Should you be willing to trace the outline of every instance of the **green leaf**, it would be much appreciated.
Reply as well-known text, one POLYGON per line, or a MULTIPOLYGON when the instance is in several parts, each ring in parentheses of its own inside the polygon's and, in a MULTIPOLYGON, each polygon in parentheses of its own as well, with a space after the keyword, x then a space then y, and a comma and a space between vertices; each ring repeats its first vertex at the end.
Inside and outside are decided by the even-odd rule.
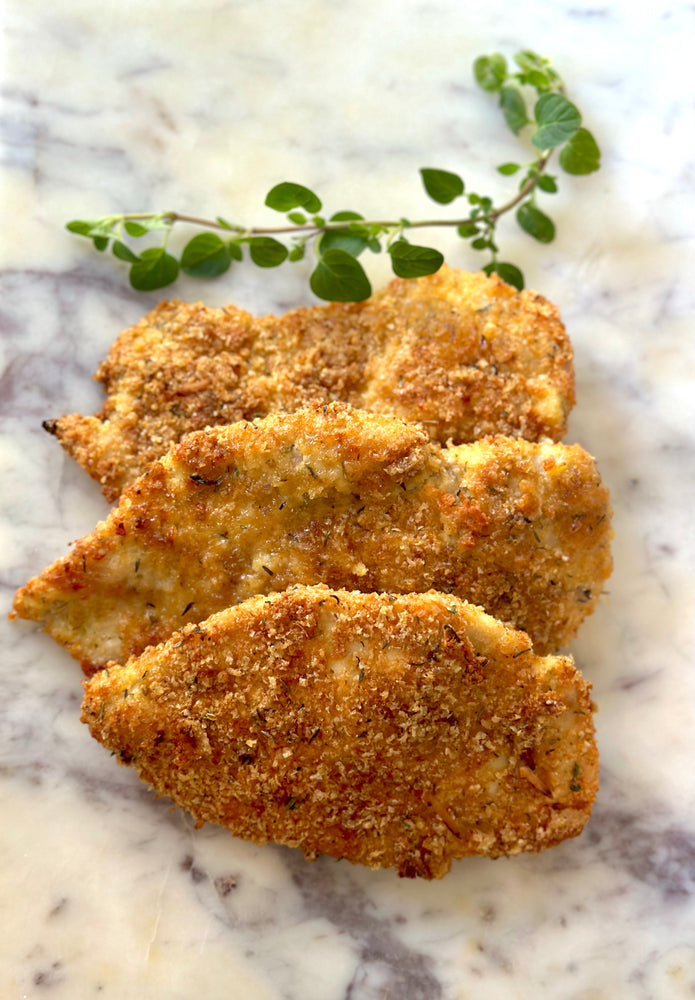
POLYGON ((520 82, 533 86, 537 91, 542 92, 549 90, 557 79, 557 75, 552 71, 548 60, 541 57, 529 50, 522 50, 513 57, 522 72, 518 76, 520 82))
POLYGON ((320 258, 318 263, 310 278, 310 286, 315 295, 323 300, 341 302, 361 301, 371 296, 371 285, 361 265, 354 257, 338 248, 327 250, 320 258))
POLYGON ((304 245, 293 247, 289 252, 288 259, 293 262, 303 259, 305 253, 305 249, 304 245))
POLYGON ((542 174, 537 179, 537 186, 543 191, 547 193, 557 193, 558 188, 556 180, 552 175, 542 174))
POLYGON ((480 250, 489 248, 489 242, 487 238, 482 236, 472 241, 471 245, 473 249, 480 250))
POLYGON ((306 223, 307 217, 303 213, 299 212, 290 212, 288 215, 289 220, 293 223, 297 225, 302 225, 306 223))
POLYGON ((321 201, 315 193, 303 185, 290 182, 282 182, 271 189, 266 198, 265 203, 268 207, 285 213, 295 208, 303 208, 307 211, 313 213, 318 212, 322 206, 321 201))
POLYGON ((241 244, 237 241, 231 240, 227 244, 230 255, 232 259, 239 261, 243 260, 243 253, 241 244))
POLYGON ((500 93, 500 104, 508 127, 516 134, 526 125, 529 123, 525 101, 519 89, 511 86, 504 86, 500 93))
POLYGON ((423 183, 427 193, 436 203, 447 204, 464 193, 464 183, 460 176, 448 171, 432 168, 422 168, 420 171, 423 183))
POLYGON ((495 261, 485 266, 482 270, 487 274, 496 273, 503 281, 521 291, 524 287, 524 279, 521 270, 513 264, 495 261))
POLYGON ((542 243, 551 243, 555 236, 555 226, 551 219, 530 202, 525 202, 518 209, 516 215, 518 223, 523 230, 542 243))
POLYGON ((333 222, 352 221, 360 221, 365 218, 357 212, 346 210, 335 212, 331 217, 329 221, 333 222))
POLYGON ((541 96, 535 104, 534 113, 538 127, 531 137, 532 145, 541 150, 546 150, 562 144, 571 138, 578 130, 581 124, 581 116, 576 106, 566 99, 563 95, 556 93, 549 93, 541 96))
POLYGON ((141 237, 149 231, 148 228, 132 220, 126 220, 124 223, 124 227, 129 236, 136 238, 141 237))
POLYGON ((392 269, 397 276, 404 278, 414 278, 432 274, 440 269, 444 261, 443 255, 435 249, 410 244, 404 238, 394 242, 388 250, 392 260, 392 269))
POLYGON ((82 220, 75 220, 66 224, 66 229, 75 234, 86 236, 90 235, 93 223, 82 220))
POLYGON ((160 230, 170 230, 173 223, 170 213, 161 213, 156 215, 136 221, 129 219, 124 220, 124 227, 129 235, 136 237, 140 237, 149 232, 160 230))
POLYGON ((546 91, 551 87, 551 82, 546 73, 536 70, 532 70, 524 74, 525 82, 534 87, 537 91, 542 92, 546 91))
POLYGON ((96 236, 92 238, 95 247, 99 252, 104 251, 108 247, 109 241, 109 237, 105 236, 96 236))
POLYGON ((130 282, 133 288, 140 291, 149 291, 164 287, 175 281, 179 272, 179 263, 174 257, 166 253, 163 247, 146 249, 142 254, 138 262, 133 264, 130 270, 130 282))
MULTIPOLYGON (((329 222, 346 222, 350 224, 347 230, 353 235, 363 237, 368 240, 373 234, 373 230, 362 224, 364 221, 364 217, 358 213, 353 211, 344 210, 335 213, 330 217, 329 222)), ((381 231, 381 226, 376 229, 381 231)))
POLYGON ((114 231, 112 223, 106 220, 99 219, 97 220, 76 220, 67 224, 66 228, 75 234, 82 235, 94 240, 96 238, 110 240, 114 235, 114 231))
POLYGON ((549 60, 530 50, 522 50, 514 55, 514 59, 528 83, 541 89, 545 89, 560 82, 559 76, 553 69, 549 60))
POLYGON ((287 247, 272 237, 259 236, 249 238, 247 241, 249 245, 251 258, 256 265, 263 267, 274 267, 282 264, 288 255, 287 247))
POLYGON ((549 60, 540 56, 532 50, 528 49, 524 49, 517 52, 513 57, 516 64, 522 71, 527 72, 537 70, 545 73, 549 67, 549 60))
POLYGON ((459 236, 463 238, 469 238, 478 234, 479 230, 475 223, 469 222, 471 223, 464 223, 459 226, 457 230, 459 236))
POLYGON ((181 269, 190 276, 202 278, 214 278, 226 272, 231 264, 231 257, 229 245, 214 233, 202 233, 192 238, 184 247, 181 258, 181 269))
POLYGON ((473 67, 475 80, 482 89, 488 91, 494 91, 500 88, 506 77, 507 73, 507 65, 506 60, 503 55, 496 53, 489 56, 481 56, 476 59, 473 67))
POLYGON ((328 230, 320 237, 320 252, 323 253, 330 249, 340 249, 355 257, 359 256, 369 244, 369 239, 364 229, 365 235, 348 230, 328 230))
POLYGON ((129 263, 136 263, 141 259, 133 253, 127 245, 120 241, 116 240, 113 244, 112 249, 113 254, 119 259, 129 263))
POLYGON ((505 176, 509 176, 514 174, 521 168, 520 164, 512 162, 507 162, 497 167, 497 171, 501 174, 505 176))
POLYGON ((585 175, 600 169, 600 150, 592 134, 586 128, 580 128, 560 152, 559 159, 560 166, 567 173, 575 175, 585 175))
POLYGON ((531 50, 526 49, 516 52, 513 58, 516 65, 524 72, 529 72, 535 70, 542 70, 543 66, 544 60, 531 50))

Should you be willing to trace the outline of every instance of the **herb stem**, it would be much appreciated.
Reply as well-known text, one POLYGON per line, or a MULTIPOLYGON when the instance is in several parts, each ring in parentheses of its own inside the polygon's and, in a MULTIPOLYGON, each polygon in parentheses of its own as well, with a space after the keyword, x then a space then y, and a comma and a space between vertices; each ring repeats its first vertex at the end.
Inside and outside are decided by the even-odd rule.
MULTIPOLYGON (((197 226, 202 228, 236 232, 245 236, 271 235, 293 233, 306 233, 310 238, 329 231, 339 232, 348 230, 356 224, 354 220, 333 222, 327 221, 321 225, 311 222, 302 224, 273 227, 249 227, 212 220, 173 211, 160 213, 128 213, 121 216, 113 216, 113 221, 122 220, 133 221, 159 218, 172 224, 179 222, 197 226)), ((494 222, 519 204, 532 193, 549 160, 551 150, 539 157, 534 175, 527 179, 515 196, 497 208, 476 216, 470 215, 453 219, 427 219, 414 221, 394 220, 359 220, 360 227, 378 227, 382 229, 393 229, 397 232, 402 229, 446 227, 457 227, 474 222, 482 223, 494 222)))
POLYGON ((359 258, 364 250, 389 253, 394 274, 401 278, 418 278, 433 274, 445 263, 440 250, 410 242, 411 229, 455 228, 460 239, 470 240, 472 250, 488 252, 490 259, 480 270, 495 275, 520 290, 525 286, 522 272, 515 264, 499 259, 496 230, 498 220, 513 210, 519 227, 542 244, 550 243, 555 237, 555 223, 537 204, 539 191, 550 195, 557 191, 556 178, 545 171, 549 160, 559 150, 558 167, 567 174, 586 175, 600 168, 600 150, 590 131, 583 126, 580 110, 566 98, 564 84, 547 59, 526 48, 514 54, 515 71, 500 52, 477 58, 472 68, 479 87, 497 97, 507 125, 516 136, 527 127, 536 158, 527 163, 505 162, 496 168, 505 177, 521 172, 515 194, 497 206, 491 197, 471 191, 457 173, 431 167, 420 168, 421 180, 430 199, 444 206, 461 197, 468 203, 467 214, 456 218, 396 219, 365 219, 359 212, 344 210, 326 219, 322 214, 322 201, 315 192, 301 184, 287 181, 274 185, 263 202, 269 209, 286 214, 281 225, 243 226, 219 215, 212 219, 173 211, 114 214, 92 220, 77 219, 67 223, 67 230, 92 241, 98 252, 111 248, 114 256, 130 265, 130 284, 140 292, 169 286, 181 272, 193 277, 214 278, 224 274, 234 262, 248 256, 255 265, 267 268, 301 260, 312 242, 316 257, 309 281, 312 292, 321 300, 345 302, 364 301, 371 293, 371 284, 359 258), (176 222, 205 230, 189 239, 179 256, 166 249, 176 222), (136 239, 160 230, 160 244, 135 252, 125 237, 136 239))

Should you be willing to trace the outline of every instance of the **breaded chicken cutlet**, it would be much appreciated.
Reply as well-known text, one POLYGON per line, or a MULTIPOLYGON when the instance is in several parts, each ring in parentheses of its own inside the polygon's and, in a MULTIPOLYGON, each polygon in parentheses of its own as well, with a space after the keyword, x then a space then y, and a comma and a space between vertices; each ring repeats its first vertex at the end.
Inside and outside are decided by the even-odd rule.
POLYGON ((334 403, 191 433, 126 490, 106 520, 15 595, 14 614, 37 621, 90 671, 112 661, 122 662, 181 627, 255 595, 283 590, 296 583, 323 583, 340 589, 402 593, 435 590, 454 593, 530 633, 538 652, 555 650, 569 639, 595 605, 611 569, 609 500, 592 459, 581 447, 500 437, 443 449, 413 424, 334 403))
POLYGON ((118 337, 97 373, 108 398, 97 416, 69 415, 43 424, 100 485, 110 501, 188 431, 303 407, 314 401, 342 400, 363 409, 420 422, 433 441, 461 443, 492 434, 559 440, 566 428, 566 417, 575 400, 571 346, 556 308, 534 291, 518 292, 495 276, 463 273, 444 266, 435 275, 415 280, 396 280, 364 302, 301 308, 278 317, 257 318, 233 306, 219 309, 166 301, 118 337))
POLYGON ((202 822, 220 824, 238 836, 259 843, 275 842, 300 848, 311 860, 321 853, 374 867, 394 867, 401 876, 442 877, 455 859, 468 855, 500 856, 540 850, 580 833, 589 817, 599 780, 589 687, 568 658, 535 656, 527 637, 452 596, 434 592, 404 595, 365 594, 302 586, 267 597, 258 596, 182 630, 123 666, 114 665, 87 681, 82 716, 94 737, 152 786, 202 822))

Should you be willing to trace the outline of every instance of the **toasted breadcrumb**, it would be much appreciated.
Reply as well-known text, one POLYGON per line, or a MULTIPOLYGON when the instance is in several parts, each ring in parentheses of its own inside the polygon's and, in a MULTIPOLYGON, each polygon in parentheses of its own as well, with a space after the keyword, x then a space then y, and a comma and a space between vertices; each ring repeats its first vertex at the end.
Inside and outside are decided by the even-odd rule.
POLYGON ((172 444, 192 430, 304 407, 314 401, 342 400, 369 411, 391 414, 420 423, 434 441, 468 442, 489 434, 559 439, 566 429, 566 417, 575 400, 571 346, 556 308, 534 291, 518 292, 495 276, 465 273, 444 267, 434 275, 416 280, 397 279, 363 303, 301 308, 278 317, 257 318, 233 306, 217 309, 175 301, 163 302, 142 321, 119 336, 97 374, 108 397, 97 416, 69 415, 43 424, 98 482, 111 502, 172 444))
POLYGON ((299 848, 311 859, 323 853, 373 867, 394 867, 401 876, 442 877, 455 859, 468 855, 500 856, 540 850, 580 833, 590 814, 598 782, 598 756, 594 737, 590 689, 569 658, 535 656, 527 636, 499 623, 472 605, 436 592, 413 595, 364 594, 301 586, 267 597, 258 596, 181 631, 122 666, 113 665, 87 682, 82 714, 94 737, 152 786, 202 822, 212 822, 256 843, 276 842, 299 848))
POLYGON ((337 403, 191 433, 127 489, 107 519, 15 595, 14 614, 39 622, 90 671, 112 660, 122 662, 182 626, 257 594, 283 590, 295 583, 321 583, 348 590, 397 592, 437 590, 454 593, 528 632, 540 653, 557 649, 573 636, 585 616, 593 610, 611 568, 609 500, 592 459, 581 447, 500 437, 448 448, 432 444, 415 425, 337 403))

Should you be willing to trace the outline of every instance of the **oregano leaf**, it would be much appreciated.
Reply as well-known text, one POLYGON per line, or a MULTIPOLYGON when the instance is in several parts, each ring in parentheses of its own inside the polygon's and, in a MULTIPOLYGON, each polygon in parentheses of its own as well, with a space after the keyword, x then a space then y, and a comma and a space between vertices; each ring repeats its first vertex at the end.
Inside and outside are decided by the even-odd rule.
POLYGON ((501 175, 506 176, 510 176, 516 173, 521 168, 520 164, 513 162, 508 162, 498 166, 497 170, 501 175))
POLYGON ((142 254, 138 262, 133 264, 130 270, 130 282, 133 288, 140 291, 149 291, 164 287, 174 282, 179 274, 179 263, 173 256, 167 253, 163 247, 146 249, 142 254))
POLYGON ((483 270, 488 275, 495 273, 505 282, 520 291, 524 289, 524 278, 520 269, 511 263, 494 261, 484 267, 483 270))
POLYGON ((190 276, 202 278, 214 278, 226 272, 231 264, 230 246, 214 233, 203 233, 192 238, 184 247, 181 258, 181 269, 190 276))
POLYGON ((414 278, 432 274, 440 269, 444 261, 443 255, 435 249, 411 244, 403 239, 395 241, 390 247, 388 251, 391 256, 393 272, 399 277, 406 278, 414 278))
POLYGON ((109 237, 105 236, 96 236, 92 238, 95 247, 98 251, 103 252, 108 247, 109 241, 109 237))
POLYGON ((269 207, 278 211, 287 212, 296 208, 302 208, 309 212, 314 213, 320 211, 322 204, 318 196, 310 189, 302 185, 291 182, 282 182, 272 188, 266 197, 265 204, 269 207))
POLYGON ((508 127, 516 134, 526 125, 529 123, 525 101, 521 92, 517 87, 510 86, 506 86, 501 89, 500 96, 500 104, 508 127))
POLYGON ((109 241, 114 235, 114 227, 110 218, 95 220, 79 220, 68 224, 67 228, 71 231, 86 236, 91 239, 100 238, 105 238, 109 241))
POLYGON ((89 236, 93 225, 93 223, 83 220, 74 220, 67 223, 65 228, 69 231, 78 235, 89 236))
POLYGON ((575 105, 562 95, 557 93, 549 93, 540 96, 534 107, 534 113, 538 127, 531 137, 531 141, 535 147, 541 150, 546 150, 562 144, 568 140, 577 132, 581 125, 581 116, 575 105))
POLYGON ((540 93, 547 91, 551 85, 549 77, 543 72, 536 70, 531 70, 524 74, 524 81, 531 86, 532 86, 540 93))
POLYGON ((585 175, 600 169, 600 150, 592 134, 586 128, 580 128, 561 150, 559 156, 559 164, 566 173, 574 175, 585 175))
POLYGON ((448 171, 432 168, 421 168, 420 172, 425 189, 430 198, 440 204, 447 204, 464 193, 464 183, 460 176, 448 171))
POLYGON ((329 221, 333 222, 352 221, 360 221, 364 219, 362 215, 356 212, 348 210, 343 210, 335 213, 331 216, 329 221))
POLYGON ((458 235, 463 238, 469 238, 478 234, 478 227, 474 222, 460 224, 457 229, 458 235))
POLYGON ((126 220, 124 223, 124 227, 126 231, 131 237, 138 238, 143 236, 148 232, 147 228, 139 223, 132 220, 126 220))
POLYGON ((317 265, 310 277, 310 286, 315 295, 324 300, 340 302, 362 301, 371 295, 371 287, 368 277, 357 259, 343 250, 337 248, 329 249, 320 257, 317 265))
POLYGON ((263 267, 274 267, 282 264, 288 255, 288 250, 286 246, 274 238, 265 236, 257 236, 248 238, 249 250, 251 258, 256 265, 263 267))
POLYGON ((129 235, 136 237, 142 236, 149 232, 161 230, 170 230, 173 222, 173 220, 170 213, 160 213, 137 221, 129 219, 124 220, 124 227, 129 235))
POLYGON ((359 256, 367 247, 370 242, 365 229, 364 234, 354 232, 349 229, 343 230, 331 230, 329 229, 320 236, 320 252, 323 253, 330 249, 340 249, 355 257, 359 256))
POLYGON ((242 248, 240 242, 234 240, 230 240, 227 245, 230 255, 233 260, 242 261, 243 257, 243 253, 242 248))
POLYGON ((551 219, 546 215, 531 202, 524 202, 517 211, 516 216, 518 223, 523 230, 540 242, 545 243, 551 243, 555 236, 555 226, 551 219))
POLYGON ((537 186, 543 191, 547 193, 556 193, 558 189, 556 179, 550 175, 542 174, 537 177, 537 186))
POLYGON ((560 79, 547 58, 542 57, 530 50, 522 50, 514 55, 514 60, 532 86, 538 86, 542 78, 546 81, 542 86, 551 87, 559 83, 560 79))
POLYGON ((131 264, 138 262, 140 258, 136 254, 132 252, 128 246, 121 241, 115 240, 112 246, 112 252, 117 258, 131 264))
POLYGON ((505 57, 498 53, 487 56, 482 56, 477 58, 474 63, 474 76, 477 83, 483 90, 490 91, 494 91, 499 89, 507 76, 507 63, 505 57))
POLYGON ((544 71, 545 60, 540 57, 534 52, 528 49, 517 51, 513 57, 515 63, 523 72, 530 72, 536 70, 544 71))

